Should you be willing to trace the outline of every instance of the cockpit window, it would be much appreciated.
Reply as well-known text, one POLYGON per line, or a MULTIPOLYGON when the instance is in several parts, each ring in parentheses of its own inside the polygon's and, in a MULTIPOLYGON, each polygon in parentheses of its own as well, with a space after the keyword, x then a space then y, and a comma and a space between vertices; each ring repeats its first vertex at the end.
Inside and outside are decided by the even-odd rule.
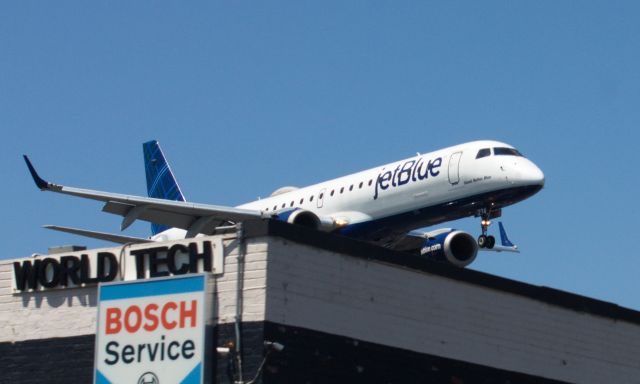
POLYGON ((491 149, 489 148, 483 148, 485 149, 480 149, 477 154, 476 159, 477 159, 489 156, 491 155, 491 149))
POLYGON ((523 156, 520 152, 513 148, 501 147, 496 147, 498 148, 494 148, 494 154, 497 155, 507 155, 518 156, 522 157, 523 156))

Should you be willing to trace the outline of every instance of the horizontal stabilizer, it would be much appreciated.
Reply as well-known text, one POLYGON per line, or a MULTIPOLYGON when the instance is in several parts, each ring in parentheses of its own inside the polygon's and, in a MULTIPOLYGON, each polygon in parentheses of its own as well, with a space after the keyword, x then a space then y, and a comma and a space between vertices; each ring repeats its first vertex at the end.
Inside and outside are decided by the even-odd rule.
POLYGON ((126 236, 115 234, 86 230, 82 229, 59 226, 51 225, 45 225, 44 228, 91 238, 108 241, 121 244, 139 243, 143 243, 154 242, 148 239, 135 237, 126 236))

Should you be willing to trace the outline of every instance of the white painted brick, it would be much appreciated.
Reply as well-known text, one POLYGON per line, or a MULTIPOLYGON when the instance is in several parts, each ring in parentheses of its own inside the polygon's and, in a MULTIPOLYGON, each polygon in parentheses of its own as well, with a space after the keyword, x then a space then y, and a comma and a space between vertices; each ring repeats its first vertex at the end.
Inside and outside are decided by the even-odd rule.
POLYGON ((638 325, 577 312, 524 297, 378 262, 352 258, 294 243, 272 240, 270 244, 266 316, 268 320, 436 355, 572 382, 633 382, 640 374, 640 329, 638 325))
MULTIPOLYGON (((75 336, 95 333, 97 294, 97 287, 90 287, 75 289, 58 289, 46 291, 15 294, 11 293, 13 267, 12 260, 1 260, 0 265, 0 342, 10 342, 33 339, 75 336)), ((264 321, 267 257, 268 244, 264 242, 249 241, 246 248, 247 252, 244 270, 243 315, 244 321, 264 321)), ((220 322, 231 322, 235 321, 236 297, 237 241, 233 240, 225 240, 225 274, 217 277, 210 283, 215 286, 218 312, 217 316, 220 322)))

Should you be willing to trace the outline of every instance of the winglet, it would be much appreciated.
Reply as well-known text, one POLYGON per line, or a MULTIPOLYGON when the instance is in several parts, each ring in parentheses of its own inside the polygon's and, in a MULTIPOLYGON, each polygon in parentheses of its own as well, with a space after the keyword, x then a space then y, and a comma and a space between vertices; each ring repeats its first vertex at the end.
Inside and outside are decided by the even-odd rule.
POLYGON ((44 190, 49 189, 50 184, 39 176, 36 171, 32 164, 27 156, 28 155, 23 155, 25 161, 33 179, 35 183, 39 189, 44 190))
POLYGON ((501 240, 501 244, 506 247, 515 247, 515 245, 508 239, 506 231, 503 226, 502 222, 498 222, 499 226, 501 240))

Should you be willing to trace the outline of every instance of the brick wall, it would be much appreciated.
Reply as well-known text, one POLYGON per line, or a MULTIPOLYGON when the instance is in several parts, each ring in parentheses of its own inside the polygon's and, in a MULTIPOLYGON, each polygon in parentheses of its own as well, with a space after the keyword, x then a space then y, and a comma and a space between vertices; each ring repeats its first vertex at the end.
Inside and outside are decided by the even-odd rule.
MULTIPOLYGON (((1 260, 0 265, 0 383, 45 383, 91 382, 93 377, 94 342, 96 325, 97 287, 49 290, 14 294, 11 289, 14 260, 1 260)), ((267 242, 249 239, 246 248, 247 253, 244 267, 242 340, 248 345, 243 350, 244 361, 243 370, 247 376, 255 374, 262 359, 262 322, 264 317, 267 257, 267 242)), ((235 339, 234 326, 236 305, 238 245, 235 239, 227 236, 225 240, 225 274, 209 281, 214 287, 216 300, 214 309, 218 325, 214 333, 217 345, 222 345, 235 339)), ((233 379, 229 372, 229 359, 223 357, 217 361, 217 383, 232 383, 233 379)))
MULTIPOLYGON (((563 296, 563 300, 536 299, 536 294, 518 294, 524 284, 494 277, 499 283, 484 284, 474 271, 429 273, 429 268, 405 267, 381 261, 394 256, 385 251, 384 257, 377 256, 375 247, 367 246, 360 248, 349 240, 312 233, 312 242, 325 237, 337 243, 338 247, 312 247, 295 240, 278 237, 253 237, 248 240, 243 289, 243 320, 247 325, 243 332, 246 379, 256 371, 262 357, 263 324, 265 320, 276 329, 281 326, 299 333, 288 333, 289 343, 294 343, 297 334, 319 339, 331 335, 368 343, 374 351, 389 347, 395 351, 393 356, 409 356, 418 364, 423 355, 562 381, 586 383, 608 382, 627 383, 640 376, 640 323, 607 316, 605 303, 594 303, 601 311, 568 309, 580 307, 581 297, 552 291, 563 296), (342 245, 349 247, 351 256, 337 252, 342 245), (456 278, 457 275, 475 275, 470 278, 456 278)), ((69 372, 84 378, 92 368, 96 310, 96 287, 13 294, 10 289, 12 268, 11 261, 0 261, 0 382, 29 382, 32 372, 70 360, 64 349, 78 354, 80 363, 69 372), (9 380, 14 372, 22 372, 23 381, 9 380)), ((235 319, 237 279, 237 242, 231 237, 225 237, 225 274, 214 279, 218 330, 217 346, 234 339, 233 324, 235 319)), ((231 380, 226 373, 229 361, 218 359, 217 373, 219 380, 231 380)), ((314 348, 309 346, 305 360, 310 365, 314 360, 314 348)), ((631 318, 637 315, 627 310, 623 314, 631 318)), ((331 342, 340 345, 340 338, 331 342)))
MULTIPOLYGON (((14 294, 11 289, 13 268, 13 260, 0 260, 0 342, 12 342, 37 339, 58 338, 94 334, 96 327, 97 288, 95 286, 82 288, 58 289, 14 294)), ((247 253, 244 270, 243 319, 247 321, 262 321, 264 317, 264 305, 266 284, 267 242, 249 239, 247 243, 247 253)), ((219 323, 233 322, 235 317, 236 294, 237 244, 235 239, 227 237, 225 241, 225 274, 214 279, 216 295, 216 311, 219 323)))
POLYGON ((569 382, 592 383, 612 382, 625 383, 637 382, 640 372, 640 325, 579 312, 526 297, 363 258, 355 258, 274 238, 270 244, 266 317, 268 321, 296 326, 380 344, 569 382))
POLYGON ((49 384, 86 383, 93 382, 94 335, 85 335, 61 338, 29 340, 15 343, 0 343, 0 384, 38 384, 45 383, 49 384))

